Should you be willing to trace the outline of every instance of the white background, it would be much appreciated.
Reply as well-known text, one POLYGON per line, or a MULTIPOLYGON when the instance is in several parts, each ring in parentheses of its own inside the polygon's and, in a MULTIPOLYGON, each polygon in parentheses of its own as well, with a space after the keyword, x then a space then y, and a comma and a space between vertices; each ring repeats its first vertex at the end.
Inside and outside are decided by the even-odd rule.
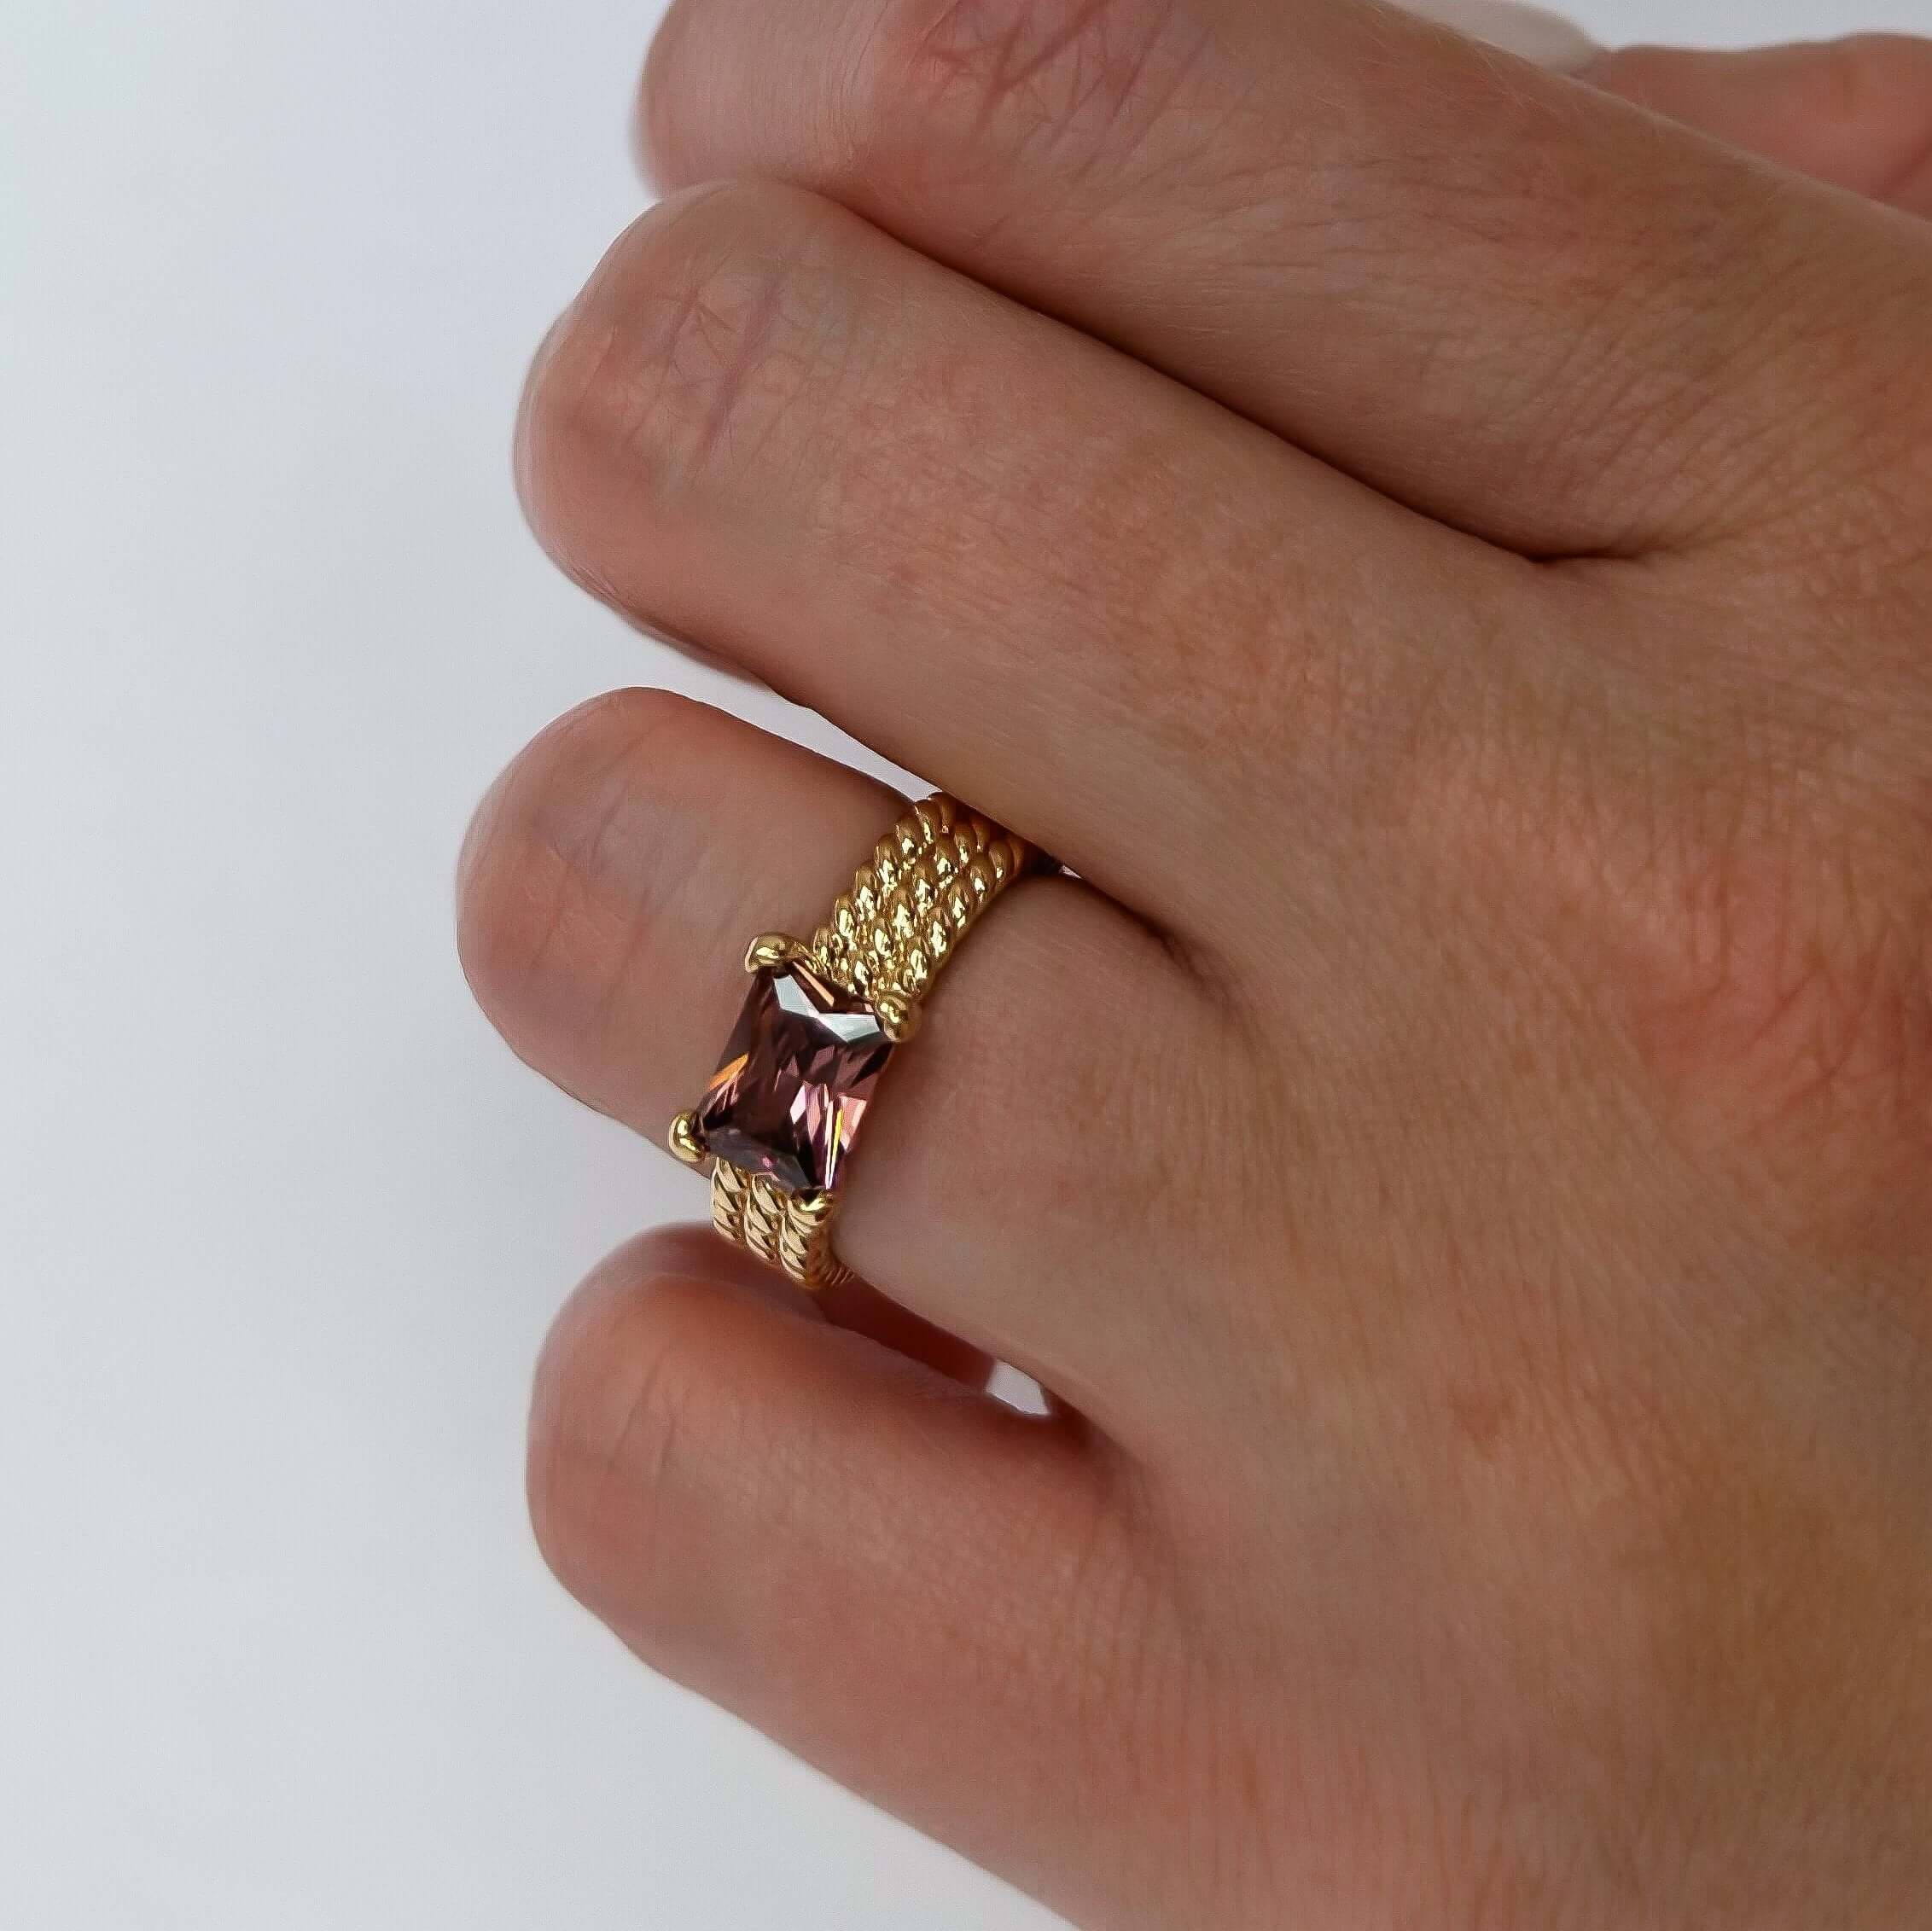
MULTIPOLYGON (((626 95, 656 10, 647 0, 9 0, 0 91, 0 1922, 20 1931, 740 1931, 1020 1930, 1046 1917, 638 1669, 555 1589, 531 1547, 520 1498, 526 1376, 555 1305, 589 1264, 642 1222, 700 1207, 684 1176, 524 1073, 469 1008, 451 952, 451 868, 470 805, 502 762, 550 716, 599 688, 649 679, 720 695, 567 589, 524 537, 507 479, 509 422, 528 350, 641 198, 625 156, 626 95)), ((1772 38, 1862 25, 1932 27, 1932 0, 1601 0, 1586 16, 1603 38, 1772 38)))

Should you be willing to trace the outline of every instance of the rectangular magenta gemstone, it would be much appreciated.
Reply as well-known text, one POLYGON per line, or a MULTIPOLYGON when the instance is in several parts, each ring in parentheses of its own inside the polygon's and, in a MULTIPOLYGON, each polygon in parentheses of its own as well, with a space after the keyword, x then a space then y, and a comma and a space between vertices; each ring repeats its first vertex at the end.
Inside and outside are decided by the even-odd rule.
POLYGON ((832 1189, 858 1135, 874 1088, 893 1050, 876 1015, 865 1000, 830 985, 806 966, 794 963, 759 970, 718 1071, 696 1109, 698 1137, 712 1155, 742 1169, 767 1175, 780 1187, 793 1193, 832 1189))

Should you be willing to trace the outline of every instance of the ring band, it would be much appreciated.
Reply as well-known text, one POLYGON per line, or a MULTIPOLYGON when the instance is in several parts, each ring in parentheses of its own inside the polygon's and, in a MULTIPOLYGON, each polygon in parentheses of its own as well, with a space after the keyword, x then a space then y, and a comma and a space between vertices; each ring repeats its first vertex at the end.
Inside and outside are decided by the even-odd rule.
POLYGON ((689 1166, 712 1165, 712 1214, 719 1232, 810 1289, 835 1286, 853 1277, 834 1253, 833 1232, 840 1184, 879 1077, 898 1048, 915 1034, 931 986, 966 934, 1012 882, 1054 866, 1031 845, 940 794, 910 808, 878 846, 807 945, 780 933, 753 939, 744 961, 754 981, 720 1066, 700 1101, 672 1125, 670 1149, 689 1166))

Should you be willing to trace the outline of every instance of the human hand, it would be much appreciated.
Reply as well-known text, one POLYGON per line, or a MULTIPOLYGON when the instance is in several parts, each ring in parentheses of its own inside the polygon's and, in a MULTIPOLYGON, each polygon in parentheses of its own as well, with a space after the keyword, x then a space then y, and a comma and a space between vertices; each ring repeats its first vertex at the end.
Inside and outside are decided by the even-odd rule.
MULTIPOLYGON (((625 235, 543 352, 527 399, 520 462, 533 522, 567 569, 641 625, 714 651, 1047 846, 1079 875, 1021 886, 964 951, 876 1104, 840 1221, 843 1253, 876 1286, 809 1303, 703 1235, 652 1236, 609 1260, 563 1317, 539 1376, 530 1486, 541 1541, 561 1576, 644 1658, 1083 1922, 1109 1927, 1892 1927, 1927 1922, 1932 1856, 1932 242, 1894 96, 1929 122, 1923 49, 1823 56, 1871 111, 1765 116, 1693 61, 1610 55, 1593 75, 1900 206, 1800 179, 1418 22, 1339 0, 679 0, 647 79, 653 159, 674 195, 625 235), (1047 1418, 1017 1416, 975 1391, 988 1354, 1026 1367, 1060 1399, 1047 1418)), ((463 956, 484 1003, 517 1049, 565 1088, 655 1137, 700 1087, 738 1003, 744 940, 813 921, 897 808, 878 785, 701 707, 630 691, 574 712, 524 753, 480 814, 464 866, 463 956)))

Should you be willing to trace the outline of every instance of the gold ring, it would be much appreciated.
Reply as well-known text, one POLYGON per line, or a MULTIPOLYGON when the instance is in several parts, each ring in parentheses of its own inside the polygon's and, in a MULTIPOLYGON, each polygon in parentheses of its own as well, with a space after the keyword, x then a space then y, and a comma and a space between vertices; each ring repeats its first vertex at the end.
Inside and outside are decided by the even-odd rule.
POLYGON ((1035 847, 941 794, 911 807, 877 847, 808 945, 781 933, 754 938, 744 958, 754 981, 718 1071, 698 1102, 672 1124, 670 1149, 690 1166, 712 1166, 712 1214, 719 1231, 810 1289, 835 1286, 854 1277, 835 1257, 832 1236, 841 1184, 879 1079, 896 1050, 918 1030, 925 996, 965 934, 1010 884, 1030 873, 1056 869, 1035 847))

